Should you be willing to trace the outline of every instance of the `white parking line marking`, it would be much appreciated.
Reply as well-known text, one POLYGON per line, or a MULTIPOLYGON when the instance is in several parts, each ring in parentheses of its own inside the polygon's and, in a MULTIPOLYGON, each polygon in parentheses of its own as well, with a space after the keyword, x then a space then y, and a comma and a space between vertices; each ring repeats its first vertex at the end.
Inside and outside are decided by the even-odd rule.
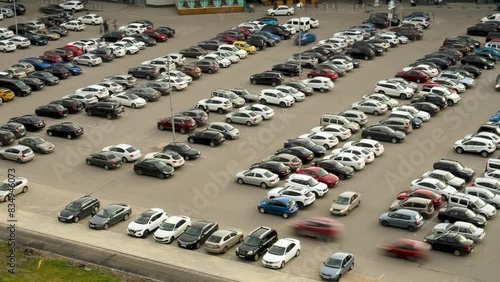
POLYGON ((437 212, 432 218, 428 219, 428 220, 420 229, 422 230, 423 229, 438 216, 439 212, 437 212))
POLYGON ((382 274, 379 278, 378 276, 378 280, 381 280, 385 275, 386 274, 382 274))

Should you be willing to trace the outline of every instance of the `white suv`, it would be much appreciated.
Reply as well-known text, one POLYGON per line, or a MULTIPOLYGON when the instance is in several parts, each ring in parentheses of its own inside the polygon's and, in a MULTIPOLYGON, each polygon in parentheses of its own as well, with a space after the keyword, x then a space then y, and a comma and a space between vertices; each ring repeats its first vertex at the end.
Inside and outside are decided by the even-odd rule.
POLYGON ((375 92, 387 95, 388 96, 394 97, 398 97, 401 99, 408 99, 412 98, 416 91, 412 88, 403 86, 404 85, 394 82, 383 81, 385 80, 378 82, 374 90, 375 92))
POLYGON ((407 112, 411 114, 415 117, 420 119, 425 122, 426 120, 427 122, 430 118, 430 114, 426 112, 422 111, 421 111, 410 105, 402 105, 404 106, 394 108, 393 111, 400 111, 407 112))
POLYGON ((298 137, 301 138, 306 138, 310 140, 316 144, 323 147, 328 150, 334 148, 339 142, 338 138, 333 135, 333 134, 326 132, 316 132, 318 133, 314 133, 304 134, 298 137))
POLYGON ((101 85, 89 85, 89 86, 77 89, 74 94, 90 94, 95 96, 100 100, 108 98, 110 94, 109 95, 109 90, 105 87, 101 85))
POLYGON ((300 102, 305 100, 305 95, 303 92, 299 91, 295 88, 289 86, 281 85, 274 88, 277 90, 278 90, 287 95, 291 95, 295 100, 296 102, 300 102))
POLYGON ((10 30, 6 28, 0 28, 0 39, 6 39, 10 38, 14 36, 14 33, 10 30))
POLYGON ((231 51, 236 53, 240 58, 241 59, 246 58, 248 54, 248 52, 244 50, 242 50, 238 48, 233 45, 228 45, 224 44, 219 46, 217 51, 231 51))
POLYGON ((196 106, 196 108, 205 110, 206 111, 214 111, 219 113, 220 114, 230 111, 233 107, 233 106, 230 100, 225 98, 215 97, 213 97, 209 99, 204 99, 199 101, 196 106))
POLYGON ((456 141, 454 145, 454 149, 457 153, 461 154, 465 152, 475 153, 479 153, 484 157, 488 157, 489 154, 493 153, 496 149, 496 145, 490 140, 484 138, 476 137, 472 137, 468 139, 463 139, 456 141))
POLYGON ((288 95, 285 94, 278 90, 274 89, 265 89, 260 92, 260 94, 258 98, 261 104, 273 104, 278 105, 281 107, 288 107, 292 106, 295 102, 295 100, 292 96, 288 95))
POLYGON ((322 197, 326 195, 329 191, 327 184, 318 181, 311 176, 307 175, 299 174, 291 174, 285 182, 284 187, 287 188, 293 187, 300 188, 306 188, 313 192, 316 197, 322 197))
POLYGON ((362 158, 352 153, 342 152, 337 155, 337 156, 332 159, 336 161, 337 161, 343 164, 343 165, 351 167, 356 170, 360 170, 364 168, 366 164, 365 160, 362 158))
POLYGON ((279 187, 270 190, 267 195, 267 199, 272 199, 278 197, 284 197, 289 198, 295 201, 300 208, 311 205, 315 202, 316 198, 314 194, 310 190, 306 188, 296 187, 282 188, 284 187, 279 187))
POLYGON ((483 131, 478 133, 464 136, 464 139, 468 139, 474 137, 478 138, 482 138, 490 140, 495 144, 497 149, 499 149, 500 147, 500 138, 497 134, 490 132, 483 131))

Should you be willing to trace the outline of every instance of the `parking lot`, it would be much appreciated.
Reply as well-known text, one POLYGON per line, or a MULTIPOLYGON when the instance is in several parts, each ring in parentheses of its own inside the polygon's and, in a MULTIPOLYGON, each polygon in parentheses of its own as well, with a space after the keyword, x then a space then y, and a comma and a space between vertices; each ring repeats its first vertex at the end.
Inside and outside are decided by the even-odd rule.
MULTIPOLYGON (((475 23, 488 12, 477 10, 442 10, 438 12, 431 28, 425 31, 423 40, 397 47, 371 61, 362 61, 362 66, 336 81, 334 90, 328 93, 317 93, 287 109, 275 108, 275 118, 254 127, 235 125, 240 131, 241 139, 228 141, 216 148, 194 144, 202 153, 200 159, 188 162, 169 179, 164 180, 136 175, 129 163, 116 170, 108 171, 85 165, 85 157, 107 146, 123 143, 133 145, 144 154, 159 151, 174 138, 171 132, 159 131, 156 127, 157 119, 171 115, 169 97, 163 97, 141 109, 126 109, 126 114, 115 120, 87 116, 83 113, 69 116, 62 120, 76 122, 86 130, 80 139, 70 140, 48 137, 44 131, 27 134, 40 136, 55 144, 56 150, 51 155, 36 155, 34 160, 22 165, 0 160, 0 175, 6 177, 7 168, 16 168, 16 176, 29 178, 30 191, 16 199, 20 227, 100 246, 115 247, 124 252, 142 251, 141 256, 162 261, 159 253, 187 253, 194 261, 176 262, 174 257, 162 262, 182 264, 186 267, 206 258, 203 250, 191 252, 179 249, 176 245, 159 245, 150 238, 143 240, 126 236, 126 223, 121 223, 107 231, 95 231, 88 228, 86 219, 76 224, 62 224, 57 221, 57 214, 68 202, 82 195, 91 193, 100 199, 103 206, 110 203, 123 202, 132 206, 134 216, 147 209, 155 207, 162 208, 170 215, 187 215, 193 218, 217 221, 222 229, 236 228, 246 233, 261 225, 276 228, 280 238, 295 237, 288 225, 293 220, 259 213, 256 207, 258 202, 266 197, 267 191, 257 187, 237 184, 234 180, 235 173, 273 154, 289 138, 296 138, 318 125, 321 114, 344 111, 362 96, 371 93, 377 81, 388 78, 420 57, 437 49, 445 37, 464 34, 467 27, 475 23)), ((429 233, 436 222, 435 216, 416 233, 380 226, 377 219, 395 199, 398 192, 409 189, 410 182, 432 168, 432 164, 440 158, 455 159, 476 170, 477 176, 483 171, 486 159, 473 155, 458 155, 453 150, 453 143, 467 134, 471 134, 499 108, 500 97, 493 89, 498 70, 483 71, 474 88, 461 95, 462 100, 458 105, 447 108, 419 129, 412 132, 403 144, 384 143, 385 153, 351 179, 343 181, 326 196, 300 212, 295 218, 319 216, 329 217, 329 208, 333 199, 343 191, 356 191, 362 194, 363 204, 346 218, 335 218, 345 225, 344 236, 330 243, 323 243, 313 239, 301 237, 302 254, 278 271, 262 269, 261 262, 240 261, 231 249, 227 254, 211 258, 207 263, 227 264, 232 276, 238 271, 236 262, 260 268, 254 273, 275 272, 316 280, 323 261, 334 251, 352 252, 356 258, 356 269, 346 276, 346 281, 395 281, 405 277, 405 281, 496 281, 496 255, 500 250, 493 238, 500 230, 498 219, 492 219, 486 229, 487 237, 469 257, 458 257, 445 253, 433 252, 430 260, 422 264, 385 257, 375 247, 381 243, 402 237, 420 240, 429 233)), ((0 123, 5 123, 11 117, 34 113, 35 108, 68 94, 78 88, 99 82, 106 76, 121 74, 144 61, 188 47, 260 14, 232 14, 179 17, 169 10, 167 18, 161 15, 162 9, 142 9, 156 25, 171 26, 177 30, 176 37, 140 52, 93 68, 83 66, 83 75, 63 80, 60 84, 4 104, 0 109, 0 123)), ((298 50, 291 39, 266 49, 214 74, 205 74, 186 89, 172 94, 174 113, 193 108, 200 99, 208 98, 212 89, 243 87, 255 94, 268 87, 250 85, 249 75, 270 69, 272 65, 283 62, 298 50)), ((330 38, 333 33, 357 24, 367 17, 366 13, 310 11, 306 14, 320 20, 320 27, 311 31, 320 39, 330 38)), ((43 46, 1 55, 1 69, 25 57, 38 56, 45 51, 75 40, 99 36, 99 27, 88 26, 84 32, 71 32, 69 36, 43 46)), ((118 25, 144 17, 130 8, 121 11, 118 25)), ((224 115, 210 113, 210 121, 224 121, 224 115)), ((187 142, 186 135, 175 133, 175 141, 187 142)), ((13 23, 13 19, 4 19, 0 24, 3 28, 13 23)), ((102 12, 104 18, 113 19, 113 12, 102 12)), ((44 118, 48 126, 61 121, 44 118)), ((36 19, 29 13, 18 21, 36 19)), ((369 116, 369 125, 382 117, 369 116)), ((241 281, 262 281, 258 279, 241 277, 241 281)), ((361 139, 359 132, 348 140, 361 139)), ((2 213, 6 215, 6 206, 2 204, 2 213)), ((246 274, 253 268, 245 266, 246 274)))

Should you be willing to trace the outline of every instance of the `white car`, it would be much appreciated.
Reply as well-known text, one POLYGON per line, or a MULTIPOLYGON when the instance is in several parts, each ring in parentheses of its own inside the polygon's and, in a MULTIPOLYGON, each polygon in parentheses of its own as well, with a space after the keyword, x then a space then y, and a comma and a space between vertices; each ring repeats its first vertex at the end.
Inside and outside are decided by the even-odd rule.
POLYGON ((263 120, 262 116, 252 111, 245 110, 241 110, 239 111, 230 113, 225 116, 225 121, 230 124, 231 123, 245 124, 250 127, 251 126, 255 125, 260 124, 263 120))
POLYGON ((69 30, 76 31, 83 31, 86 27, 84 23, 80 21, 76 20, 70 20, 72 21, 65 22, 59 25, 69 30))
POLYGON ((363 158, 356 155, 352 153, 341 152, 336 156, 332 158, 330 158, 341 163, 346 166, 352 167, 355 170, 360 170, 364 168, 366 164, 365 160, 363 158))
POLYGON ((418 65, 413 67, 409 67, 403 68, 403 71, 417 70, 421 71, 426 74, 428 74, 431 78, 435 77, 439 75, 439 70, 430 66, 424 64, 420 64, 418 65))
POLYGON ((445 201, 447 200, 450 195, 456 193, 457 191, 456 189, 449 185, 448 185, 441 181, 437 179, 433 178, 419 178, 421 179, 416 179, 411 182, 410 191, 414 191, 418 189, 423 189, 431 191, 438 194, 442 196, 445 201))
POLYGON ((224 58, 216 54, 212 53, 200 57, 199 60, 207 60, 212 61, 216 63, 222 68, 226 68, 230 66, 232 64, 230 60, 226 58, 224 58))
POLYGON ((368 122, 368 118, 366 114, 360 111, 352 110, 346 110, 343 112, 339 113, 339 115, 344 117, 349 121, 357 123, 359 126, 360 127, 364 127, 368 122))
POLYGON ((425 177, 434 178, 440 180, 449 185, 458 189, 462 189, 465 185, 466 183, 464 179, 457 177, 450 172, 442 170, 436 169, 434 170, 425 172, 422 176, 422 178, 427 178, 425 177))
POLYGON ((211 97, 213 98, 200 100, 196 105, 195 108, 202 109, 206 111, 214 111, 219 113, 219 115, 229 111, 234 108, 233 107, 232 103, 229 99, 225 98, 217 97, 211 97))
POLYGON ((400 40, 398 39, 397 35, 390 33, 384 33, 380 34, 376 37, 385 40, 389 43, 391 47, 395 47, 399 45, 400 44, 400 40))
MULTIPOLYGON (((14 17, 15 14, 13 10, 9 8, 4 7, 0 7, 0 14, 2 15, 2 19, 5 18, 9 18, 14 17)), ((14 2, 9 0, 8 2, 14 2)))
POLYGON ((0 40, 0 51, 5 52, 11 52, 16 50, 17 49, 17 45, 12 42, 13 41, 7 40, 0 40))
POLYGON ((464 139, 469 139, 474 137, 477 138, 481 138, 490 140, 495 144, 497 149, 499 149, 500 147, 500 137, 496 134, 495 133, 482 131, 482 132, 477 133, 464 136, 464 139))
POLYGON ((301 245, 299 240, 290 238, 287 238, 279 240, 270 247, 267 252, 262 259, 262 265, 265 267, 275 269, 280 269, 284 267, 286 263, 295 257, 299 257, 301 250, 301 245))
POLYGON ((232 51, 217 51, 213 54, 215 54, 219 56, 227 59, 231 61, 232 64, 237 63, 240 61, 240 57, 237 54, 232 51))
POLYGON ((166 58, 160 57, 155 59, 142 62, 141 65, 152 65, 158 68, 160 73, 171 72, 175 70, 176 70, 176 64, 171 60, 166 58))
POLYGON ((186 59, 182 54, 178 53, 171 53, 161 57, 160 58, 170 59, 170 60, 175 63, 176 67, 182 66, 185 65, 186 61, 186 59))
POLYGON ((157 208, 154 208, 147 210, 142 213, 138 216, 128 225, 127 230, 128 235, 136 237, 140 237, 145 238, 152 232, 156 230, 168 217, 167 213, 163 209, 157 208))
POLYGON ((68 1, 61 3, 59 6, 65 10, 67 11, 76 12, 82 11, 84 8, 84 6, 82 2, 78 1, 68 1))
POLYGON ((146 106, 147 102, 146 100, 140 97, 135 94, 129 93, 120 93, 112 95, 111 94, 110 100, 119 102, 121 105, 133 108, 133 109, 137 108, 141 108, 145 106, 146 106))
POLYGON ((394 108, 398 106, 399 104, 399 102, 397 100, 390 98, 386 95, 381 93, 372 93, 374 94, 369 94, 362 96, 362 99, 365 100, 374 100, 387 105, 389 110, 394 108))
POLYGON ((33 151, 28 147, 21 145, 16 145, 14 146, 1 149, 0 150, 0 159, 5 159, 15 161, 20 164, 30 161, 34 158, 35 155, 33 151))
POLYGON ((132 37, 125 37, 120 40, 122 42, 127 42, 137 47, 141 50, 145 49, 146 48, 146 44, 143 42, 139 41, 136 39, 132 37))
POLYGON ((127 51, 126 49, 120 46, 110 45, 104 48, 106 48, 111 50, 112 52, 117 58, 122 57, 126 55, 127 51))
POLYGON ((105 87, 108 91, 110 95, 113 94, 117 94, 122 92, 125 90, 123 86, 117 83, 108 81, 103 81, 105 82, 98 83, 97 85, 105 87))
POLYGON ((328 150, 334 148, 339 142, 338 138, 334 135, 328 132, 315 132, 317 133, 312 133, 300 135, 299 138, 306 138, 310 140, 316 144, 323 147, 328 150))
POLYGON ((307 20, 310 24, 311 28, 315 28, 319 27, 319 20, 315 19, 316 18, 306 17, 302 17, 299 19, 303 22, 307 22, 307 20))
POLYGON ((319 91, 322 93, 332 90, 334 88, 334 84, 329 78, 323 77, 316 77, 314 78, 302 80, 302 84, 303 83, 307 86, 319 91))
POLYGON ((180 215, 178 216, 172 216, 167 218, 159 227, 154 233, 153 237, 156 242, 170 244, 171 243, 182 234, 183 234, 186 229, 191 226, 191 221, 190 217, 180 215))
POLYGON ((73 63, 76 64, 87 65, 90 67, 98 66, 98 65, 102 64, 102 58, 99 57, 93 54, 84 54, 73 59, 73 63))
POLYGON ((276 86, 275 89, 280 91, 285 94, 290 95, 294 98, 296 102, 304 101, 306 96, 303 92, 299 91, 295 88, 290 86, 280 85, 278 86, 276 86))
POLYGON ((271 119, 275 114, 274 110, 264 105, 260 104, 251 104, 253 105, 244 106, 238 109, 241 111, 252 111, 262 116, 263 119, 266 120, 271 119))
POLYGON ((400 44, 406 44, 410 42, 409 38, 405 36, 395 32, 387 31, 383 33, 382 32, 381 36, 394 36, 398 39, 400 44))
POLYGON ((217 51, 230 51, 234 52, 242 59, 246 58, 248 56, 248 52, 244 50, 242 50, 233 45, 230 45, 224 44, 219 46, 217 51))
POLYGON ((259 21, 252 21, 250 22, 249 23, 249 24, 253 24, 254 25, 260 30, 265 26, 267 25, 259 21))
POLYGON ((413 106, 409 105, 401 105, 403 106, 393 108, 392 112, 393 111, 398 111, 407 112, 420 119, 425 122, 425 121, 429 121, 431 117, 429 113, 422 111, 421 111, 417 109, 413 106))
POLYGON ((306 207, 311 205, 315 202, 316 198, 314 194, 310 190, 306 188, 296 187, 282 188, 284 187, 277 187, 279 188, 274 188, 270 190, 267 194, 267 199, 272 199, 278 197, 285 197, 294 200, 300 208, 306 207))
POLYGON ((279 25, 285 29, 285 30, 290 32, 291 35, 292 33, 292 35, 297 33, 297 31, 293 25, 287 24, 281 24, 279 25))
POLYGON ((465 152, 472 153, 479 153, 483 157, 488 157, 491 153, 495 152, 497 148, 497 144, 492 141, 493 140, 477 137, 472 137, 467 139, 463 139, 456 141, 453 148, 457 153, 461 154, 465 152))
MULTIPOLYGON (((176 70, 170 70, 170 71, 166 73, 162 73, 166 76, 172 78, 180 79, 187 83, 188 84, 192 83, 193 79, 193 78, 183 72, 176 70)), ((161 80, 160 78, 159 80, 161 80)))
POLYGON ((329 63, 331 63, 337 66, 346 70, 346 71, 350 71, 354 68, 353 63, 346 60, 347 59, 340 58, 336 58, 334 59, 329 61, 329 63))
POLYGON ((83 42, 89 44, 93 47, 98 48, 102 48, 107 46, 107 43, 101 40, 101 38, 90 38, 86 39, 83 39, 78 41, 83 42))
POLYGON ((333 37, 340 36, 348 36, 358 42, 363 41, 364 39, 363 32, 361 31, 341 31, 343 32, 338 32, 334 34, 333 33, 333 37))
POLYGON ((353 45, 356 41, 357 40, 353 40, 355 39, 351 37, 346 35, 337 35, 332 37, 344 39, 348 46, 349 47, 353 45))
POLYGON ((168 151, 164 152, 157 152, 149 153, 145 155, 144 159, 155 159, 160 161, 172 167, 177 168, 182 166, 186 163, 185 162, 184 158, 177 153, 173 152, 169 152, 168 151))
MULTIPOLYGON (((285 182, 284 187, 287 188, 293 187, 297 188, 306 189, 310 190, 315 196, 316 198, 325 196, 329 191, 328 184, 320 182, 311 176, 303 174, 291 174, 285 182)), ((336 183, 331 183, 332 188, 336 183)))
POLYGON ((62 99, 73 99, 81 102, 85 108, 88 105, 94 104, 98 102, 98 98, 94 95, 90 94, 71 94, 69 95, 63 96, 62 99))
POLYGON ((86 15, 78 17, 77 19, 85 24, 92 25, 99 25, 104 23, 102 22, 104 22, 102 17, 96 14, 86 14, 86 15))
POLYGON ((311 48, 314 50, 320 48, 324 48, 328 49, 335 54, 340 53, 345 49, 342 46, 342 45, 335 43, 322 43, 324 44, 319 44, 311 48))
POLYGON ((365 100, 351 104, 351 109, 361 111, 365 113, 370 113, 376 116, 386 113, 388 110, 388 106, 379 102, 375 100, 372 100, 368 99, 370 100, 365 100))
POLYGON ((107 152, 112 152, 116 155, 121 158, 123 163, 131 162, 140 159, 142 155, 140 150, 136 149, 132 146, 127 144, 120 144, 113 146, 109 146, 102 149, 102 151, 107 152))
POLYGON ((10 199, 10 195, 14 196, 11 200, 15 200, 15 196, 19 194, 22 193, 26 193, 28 190, 28 181, 26 178, 20 177, 14 177, 16 178, 7 179, 3 181, 0 185, 0 202, 8 201, 10 199))
POLYGON ((172 90, 176 91, 180 91, 186 88, 187 88, 188 84, 185 80, 179 78, 173 77, 164 77, 156 81, 161 82, 169 83, 172 90))
POLYGON ((293 7, 291 7, 284 5, 280 5, 275 8, 268 9, 267 11, 267 15, 270 16, 285 16, 283 15, 289 16, 294 14, 295 12, 293 7))
POLYGON ((440 223, 434 226, 432 230, 433 233, 441 234, 449 232, 455 232, 459 234, 464 236, 464 237, 473 241, 476 243, 480 242, 484 239, 485 235, 484 229, 477 227, 471 223, 461 221, 457 221, 453 223, 440 223))
POLYGON ((138 53, 141 50, 136 46, 127 42, 122 42, 118 41, 118 42, 113 43, 109 46, 117 46, 122 48, 127 52, 125 53, 130 55, 138 53))
POLYGON ((35 29, 37 30, 41 30, 46 29, 46 28, 45 24, 41 23, 40 21, 32 20, 33 21, 29 21, 25 22, 25 25, 35 29))
POLYGON ((341 153, 351 153, 356 155, 364 159, 366 164, 369 163, 373 162, 375 160, 375 156, 374 153, 364 148, 351 146, 351 147, 346 148, 336 149, 332 151, 330 159, 335 157, 339 155, 341 153))
POLYGON ((8 39, 12 37, 14 37, 14 32, 13 32, 10 30, 6 28, 0 28, 0 39, 8 39))
POLYGON ((384 146, 378 141, 370 139, 362 139, 358 141, 351 141, 344 144, 343 148, 356 147, 358 147, 366 149, 374 153, 376 157, 378 157, 382 155, 385 150, 384 146))
POLYGON ((377 93, 384 94, 391 97, 397 97, 401 99, 408 99, 412 98, 415 94, 415 89, 411 87, 405 86, 400 83, 396 82, 393 82, 385 80, 382 80, 377 83, 375 89, 373 90, 377 93))
POLYGON ((344 49, 348 47, 348 45, 346 39, 338 37, 334 37, 324 40, 320 40, 318 43, 318 45, 329 44, 337 44, 340 48, 344 49))
POLYGON ((237 183, 242 184, 247 184, 259 186, 264 189, 269 187, 273 187, 277 185, 279 181, 279 176, 269 171, 269 170, 257 168, 252 169, 240 171, 236 174, 235 179, 237 183))
POLYGON ((295 100, 292 96, 285 94, 278 90, 274 89, 265 89, 260 92, 260 94, 258 98, 261 104, 271 104, 278 105, 281 107, 288 107, 292 106, 295 102, 295 100))
POLYGON ((147 28, 144 24, 138 23, 130 23, 130 24, 123 26, 119 27, 119 29, 117 30, 125 32, 127 34, 140 34, 147 30, 147 28))
POLYGON ((488 190, 496 194, 496 195, 500 195, 500 179, 484 177, 479 177, 473 180, 475 181, 471 184, 472 188, 483 188, 488 190))
POLYGON ((422 27, 426 29, 427 28, 430 26, 430 23, 426 18, 422 17, 414 17, 409 20, 403 21, 403 24, 408 23, 414 24, 417 25, 421 25, 422 27))
POLYGON ((500 181, 500 170, 494 170, 486 172, 485 171, 484 177, 494 179, 500 181))
POLYGON ((20 36, 15 36, 8 39, 8 40, 15 44, 17 48, 21 49, 24 48, 28 48, 31 44, 30 40, 24 37, 20 36))
POLYGON ((341 125, 335 124, 327 124, 329 125, 322 126, 318 126, 311 129, 310 134, 314 133, 325 132, 330 134, 341 140, 346 140, 352 136, 352 134, 350 130, 345 128, 341 125))
POLYGON ((88 41, 78 40, 80 41, 70 42, 69 44, 80 48, 86 53, 96 50, 98 47, 94 41, 88 41))
POLYGON ((90 85, 86 87, 80 88, 75 91, 75 94, 79 94, 83 95, 90 94, 95 96, 99 99, 104 99, 108 98, 110 94, 109 93, 108 89, 105 87, 100 85, 94 84, 95 85, 90 85))
POLYGON ((248 22, 249 23, 244 23, 240 24, 237 26, 235 27, 242 27, 248 29, 251 33, 258 32, 260 30, 257 25, 256 25, 252 23, 248 22))

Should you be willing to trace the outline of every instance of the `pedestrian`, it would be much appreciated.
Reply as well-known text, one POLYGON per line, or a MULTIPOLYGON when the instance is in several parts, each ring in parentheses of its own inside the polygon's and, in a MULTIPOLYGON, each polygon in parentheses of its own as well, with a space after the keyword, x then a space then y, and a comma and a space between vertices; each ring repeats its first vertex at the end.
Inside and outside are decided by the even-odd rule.
POLYGON ((99 31, 101 35, 103 32, 103 24, 102 24, 100 25, 99 26, 99 31))
POLYGON ((109 25, 107 20, 105 20, 103 24, 104 33, 106 34, 109 33, 109 25))
POLYGON ((113 22, 113 28, 116 33, 117 30, 117 22, 115 19, 113 22))

